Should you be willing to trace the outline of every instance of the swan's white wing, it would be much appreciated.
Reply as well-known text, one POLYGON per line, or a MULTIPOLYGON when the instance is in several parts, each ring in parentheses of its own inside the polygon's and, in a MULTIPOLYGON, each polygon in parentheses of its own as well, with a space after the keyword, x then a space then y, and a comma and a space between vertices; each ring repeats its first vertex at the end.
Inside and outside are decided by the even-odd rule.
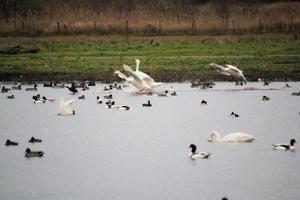
POLYGON ((142 79, 138 76, 136 72, 135 72, 127 65, 123 65, 124 70, 130 75, 133 77, 135 77, 133 78, 137 80, 135 81, 139 81, 142 82, 142 79))
POLYGON ((59 114, 62 115, 68 115, 73 114, 73 110, 72 105, 75 100, 73 100, 75 99, 71 100, 65 102, 62 97, 59 103, 59 114))
POLYGON ((225 65, 231 70, 238 73, 243 73, 242 70, 241 70, 234 66, 227 64, 225 65))
POLYGON ((214 67, 216 67, 222 70, 224 70, 224 67, 220 65, 214 63, 210 63, 209 66, 214 67))

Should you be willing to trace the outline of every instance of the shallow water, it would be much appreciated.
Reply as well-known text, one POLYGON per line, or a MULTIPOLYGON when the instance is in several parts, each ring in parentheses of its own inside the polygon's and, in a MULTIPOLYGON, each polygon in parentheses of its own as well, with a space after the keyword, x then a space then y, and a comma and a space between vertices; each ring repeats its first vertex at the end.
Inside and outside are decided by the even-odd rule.
POLYGON ((177 91, 177 97, 136 96, 123 90, 113 92, 114 98, 118 105, 131 105, 132 111, 110 110, 101 105, 95 103, 96 95, 103 96, 103 85, 99 85, 77 95, 70 95, 67 89, 56 89, 39 87, 38 92, 11 91, 17 98, 12 100, 6 99, 7 94, 0 94, 1 127, 0 138, 0 199, 23 199, 27 200, 70 199, 74 200, 81 199, 143 199, 147 200, 160 199, 220 199, 225 196, 231 199, 247 200, 258 199, 300 199, 300 178, 299 174, 300 152, 278 152, 271 149, 271 143, 288 142, 293 137, 300 142, 300 97, 290 95, 300 90, 300 82, 289 83, 293 88, 283 88, 284 83, 272 83, 268 86, 250 82, 246 87, 256 88, 261 90, 246 90, 231 83, 217 83, 215 88, 204 91, 189 87, 190 83, 172 84, 164 84, 162 88, 171 88, 177 91), (235 131, 248 132, 256 138, 252 144, 232 144, 210 143, 206 141, 208 134, 215 129, 222 135, 235 131), (74 105, 77 114, 73 116, 57 116, 59 97, 67 99, 77 98, 74 105), (190 143, 196 144, 200 150, 212 152, 210 160, 201 160, 191 161, 188 157, 188 147, 190 143), (32 103, 31 96, 38 93, 57 100, 53 103, 39 104, 32 103), (24 158, 24 152, 27 147, 37 150, 43 150, 46 155, 42 158, 24 158), (6 147, 4 144, 7 138, 19 142, 18 147, 6 147), (42 144, 31 144, 27 142, 32 135, 43 140, 42 144), (147 108, 140 106, 150 98, 153 107, 147 108), (229 114, 233 111, 239 114, 240 118, 230 118, 229 114), (264 94, 272 99, 268 102, 260 101, 264 94), (200 106, 201 99, 209 101, 207 106, 200 106), (87 100, 78 100, 77 96, 85 94, 87 100), (280 90, 268 90, 272 88, 280 90))

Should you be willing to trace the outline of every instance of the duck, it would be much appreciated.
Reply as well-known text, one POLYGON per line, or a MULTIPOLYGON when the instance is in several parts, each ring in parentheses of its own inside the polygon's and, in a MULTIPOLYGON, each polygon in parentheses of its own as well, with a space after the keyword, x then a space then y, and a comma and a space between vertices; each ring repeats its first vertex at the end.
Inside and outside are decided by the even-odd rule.
POLYGON ((120 106, 117 106, 116 109, 119 110, 131 110, 131 107, 124 105, 120 106))
POLYGON ((219 69, 219 73, 227 76, 231 76, 242 82, 245 82, 243 83, 247 84, 246 79, 243 74, 243 71, 232 65, 226 64, 225 66, 227 67, 224 67, 220 65, 214 63, 210 63, 209 66, 214 67, 220 68, 219 69))
POLYGON ((35 104, 36 103, 41 103, 42 102, 41 99, 40 94, 36 94, 38 95, 33 95, 32 98, 35 104))
POLYGON ((290 95, 295 96, 300 96, 300 91, 298 92, 294 92, 290 95))
POLYGON ((53 82, 51 81, 49 82, 45 82, 43 83, 43 87, 53 87, 53 82))
POLYGON ((58 115, 75 115, 75 111, 73 110, 72 105, 74 103, 75 99, 70 100, 68 101, 64 101, 63 97, 62 99, 61 97, 59 104, 59 111, 58 115))
POLYGON ((239 117, 239 115, 233 112, 231 112, 230 116, 233 117, 239 117))
POLYGON ((95 81, 89 81, 88 84, 88 86, 96 86, 96 85, 95 81))
POLYGON ((108 90, 110 89, 105 86, 103 90, 106 91, 110 91, 108 90))
POLYGON ((270 99, 270 97, 264 96, 262 97, 262 101, 269 101, 270 99))
POLYGON ((21 90, 22 88, 21 84, 20 84, 16 86, 12 86, 12 90, 21 90))
POLYGON ((43 103, 50 102, 54 102, 56 100, 52 99, 49 99, 44 96, 43 95, 42 99, 41 99, 43 103))
POLYGON ((208 159, 210 157, 211 153, 207 152, 199 152, 198 154, 197 149, 197 148, 195 144, 190 144, 189 148, 191 149, 189 157, 192 161, 193 160, 200 158, 201 159, 208 159))
POLYGON ((27 141, 30 143, 39 143, 43 141, 41 139, 37 139, 37 138, 32 137, 27 141))
POLYGON ((7 138, 5 145, 8 146, 16 146, 19 144, 16 142, 12 141, 8 139, 7 138))
POLYGON ((75 83, 72 83, 71 86, 72 87, 66 86, 71 93, 72 91, 72 94, 74 94, 78 92, 78 90, 76 88, 75 83))
POLYGON ((43 151, 33 151, 29 148, 28 147, 25 151, 25 157, 29 158, 30 157, 43 157, 44 153, 43 151))
POLYGON ((25 91, 37 91, 37 83, 36 85, 35 83, 33 88, 26 88, 25 91))
POLYGON ((158 92, 157 95, 161 97, 167 97, 169 95, 169 91, 167 90, 163 91, 165 92, 158 92))
POLYGON ((221 142, 226 143, 243 142, 252 142, 255 138, 251 135, 247 133, 240 132, 236 132, 230 133, 222 137, 220 135, 217 131, 213 131, 213 132, 209 134, 207 142, 221 142))
POLYGON ((171 92, 171 96, 177 96, 177 95, 176 91, 172 91, 174 92, 171 92))
POLYGON ((149 99, 148 102, 149 103, 145 103, 141 105, 144 107, 151 107, 152 105, 149 99))
POLYGON ((105 95, 104 98, 107 99, 113 99, 113 95, 111 94, 107 95, 105 95))
POLYGON ((3 86, 1 91, 3 92, 1 93, 6 93, 12 89, 8 88, 5 88, 7 87, 3 86))
POLYGON ((14 95, 10 95, 5 98, 9 99, 14 99, 16 97, 14 95))
POLYGON ((99 96, 97 96, 96 103, 98 104, 102 104, 102 101, 99 96))
POLYGON ((283 150, 288 151, 286 150, 294 151, 295 149, 296 140, 295 139, 291 139, 290 141, 290 145, 286 144, 272 144, 273 151, 274 150, 283 150))
POLYGON ((287 82, 285 86, 287 88, 291 88, 291 87, 287 82))
POLYGON ((85 95, 81 95, 83 96, 79 96, 78 99, 84 100, 85 99, 85 95))
POLYGON ((207 105, 208 102, 206 100, 202 100, 200 104, 203 105, 207 105))
POLYGON ((54 88, 65 88, 65 87, 64 83, 58 83, 54 82, 53 87, 54 88))

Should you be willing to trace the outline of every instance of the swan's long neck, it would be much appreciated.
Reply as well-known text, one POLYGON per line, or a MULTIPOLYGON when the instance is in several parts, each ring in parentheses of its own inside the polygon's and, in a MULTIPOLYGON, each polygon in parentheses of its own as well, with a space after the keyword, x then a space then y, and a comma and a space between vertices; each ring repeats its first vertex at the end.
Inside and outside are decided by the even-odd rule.
POLYGON ((140 60, 138 59, 135 60, 136 64, 136 71, 139 71, 140 60))
POLYGON ((215 131, 213 132, 209 135, 209 139, 207 140, 214 142, 220 142, 221 141, 221 137, 219 133, 215 131))

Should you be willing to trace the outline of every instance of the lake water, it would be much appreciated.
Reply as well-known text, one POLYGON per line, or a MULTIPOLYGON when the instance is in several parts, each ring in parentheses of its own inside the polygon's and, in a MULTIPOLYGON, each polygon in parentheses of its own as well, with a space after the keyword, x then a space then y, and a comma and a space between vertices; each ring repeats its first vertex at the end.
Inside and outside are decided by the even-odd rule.
POLYGON ((300 82, 289 82, 290 88, 284 88, 285 83, 277 82, 264 87, 261 83, 248 83, 246 87, 258 88, 262 90, 241 90, 244 88, 227 82, 218 82, 214 88, 205 91, 190 87, 190 83, 165 83, 160 89, 172 89, 177 91, 178 96, 164 97, 142 95, 137 96, 125 91, 112 91, 117 105, 128 105, 132 107, 132 111, 112 110, 95 103, 97 96, 104 96, 103 85, 99 84, 77 95, 70 95, 67 89, 44 88, 40 85, 37 92, 11 91, 7 94, 0 93, 0 159, 0 200, 17 200, 67 200, 96 199, 117 200, 121 199, 136 200, 195 199, 215 200, 226 196, 229 200, 278 199, 300 199, 300 151, 290 152, 273 151, 270 145, 274 143, 287 143, 292 137, 300 142, 300 97, 290 95, 300 90, 300 82), (247 132, 255 137, 255 142, 248 144, 233 144, 207 143, 207 135, 214 130, 220 131, 221 135, 236 131, 247 132), (66 99, 76 98, 74 105, 77 114, 73 116, 57 116, 59 97, 66 99), (212 154, 209 160, 190 160, 188 147, 192 143, 197 144, 199 151, 208 151, 212 154), (43 158, 24 158, 24 152, 27 147, 37 150, 42 150, 46 153, 43 158), (33 104, 31 97, 37 93, 57 100, 53 103, 33 104), (43 140, 41 144, 31 144, 27 142, 32 135, 43 140), (4 144, 7 138, 20 143, 15 147, 6 147, 4 144), (228 115, 233 111, 239 114, 240 118, 232 118, 228 115), (141 107, 149 99, 154 107, 141 107), (264 94, 272 99, 267 102, 260 101, 264 94), (201 99, 209 101, 207 106, 200 106, 201 99), (5 97, 13 93, 17 98, 10 100, 5 97), (82 94, 86 95, 86 100, 76 99, 82 94), (280 90, 267 90, 271 88, 280 90))

